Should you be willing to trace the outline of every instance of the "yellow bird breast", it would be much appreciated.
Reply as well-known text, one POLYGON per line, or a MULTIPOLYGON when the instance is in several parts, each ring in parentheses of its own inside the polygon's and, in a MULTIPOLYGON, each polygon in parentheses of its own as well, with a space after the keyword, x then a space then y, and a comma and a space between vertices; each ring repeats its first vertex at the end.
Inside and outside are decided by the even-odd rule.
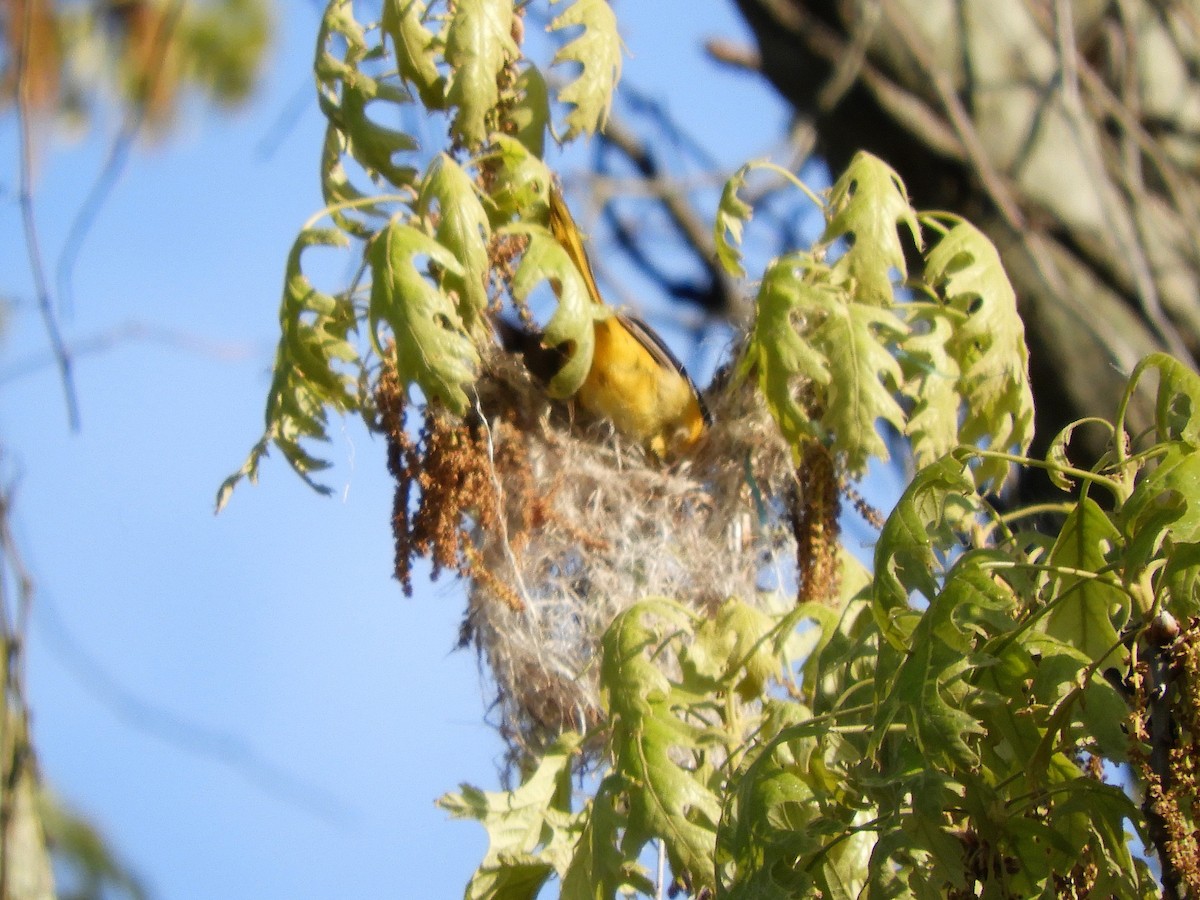
POLYGON ((576 396, 582 406, 595 415, 609 419, 622 434, 640 441, 657 456, 675 455, 688 449, 698 441, 705 428, 705 416, 690 382, 684 374, 663 365, 629 329, 622 317, 615 315, 596 323, 593 362, 589 373, 576 396))

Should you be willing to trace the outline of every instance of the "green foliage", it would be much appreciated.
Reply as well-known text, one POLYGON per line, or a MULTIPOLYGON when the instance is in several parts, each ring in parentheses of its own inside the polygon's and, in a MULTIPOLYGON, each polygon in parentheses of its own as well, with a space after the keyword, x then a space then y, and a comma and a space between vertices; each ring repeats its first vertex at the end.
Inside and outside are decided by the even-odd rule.
MULTIPOLYGON (((562 140, 571 140, 582 134, 592 134, 604 124, 621 71, 622 49, 614 13, 607 0, 575 0, 548 26, 552 32, 581 27, 578 35, 560 48, 553 61, 552 65, 576 64, 580 72, 559 91, 559 100, 572 106, 566 117, 567 130, 562 140)), ((564 0, 551 0, 557 4, 564 0)))
MULTIPOLYGON (((1150 356, 1131 375, 1129 394, 1157 375, 1156 429, 1140 443, 1126 435, 1123 398, 1109 429, 1111 451, 1090 470, 1070 463, 1068 428, 1043 460, 1026 459, 1033 423, 1023 329, 995 248, 965 221, 914 210, 893 170, 861 153, 823 199, 795 182, 824 212, 826 229, 815 247, 785 253, 765 266, 738 368, 800 462, 818 441, 834 461, 834 478, 857 475, 903 436, 915 461, 914 477, 877 538, 871 575, 845 564, 841 594, 822 606, 733 597, 703 615, 665 598, 643 599, 617 616, 603 637, 597 668, 605 715, 528 761, 520 788, 497 794, 466 787, 441 802, 455 815, 483 822, 490 844, 467 897, 529 900, 556 879, 562 897, 598 899, 661 889, 645 866, 645 853, 659 848, 675 879, 691 892, 750 898, 1114 895, 1154 896, 1154 881, 1130 849, 1129 822, 1142 842, 1155 843, 1154 823, 1126 792, 1104 780, 1100 762, 1143 764, 1154 756, 1139 663, 1163 650, 1150 636, 1200 613, 1200 377, 1165 355, 1150 356), (1064 493, 1060 504, 1030 511, 997 509, 991 500, 1014 466, 1045 467, 1064 493), (572 775, 583 758, 593 763, 583 796, 572 793, 572 775)), ((542 159, 546 133, 569 139, 601 126, 620 70, 620 43, 611 9, 604 0, 574 0, 549 26, 564 42, 545 66, 522 54, 524 6, 500 0, 387 1, 380 23, 360 23, 349 0, 330 0, 314 63, 327 130, 320 177, 328 206, 303 228, 287 264, 280 337, 263 438, 221 490, 220 503, 273 445, 307 481, 325 465, 308 447, 327 438, 327 413, 370 415, 381 361, 428 405, 461 416, 470 409, 491 338, 489 310, 507 300, 519 306, 546 284, 557 299, 544 339, 570 349, 547 393, 569 398, 589 372, 596 315, 579 272, 544 226, 550 173, 542 159), (358 273, 344 290, 325 292, 300 266, 311 247, 352 254, 358 273), (443 120, 450 136, 441 148, 424 148, 393 126, 410 107, 443 120)), ((731 274, 745 274, 739 246, 753 210, 738 194, 761 163, 750 163, 728 182, 714 226, 718 258, 731 274)))
POLYGON ((605 311, 590 301, 583 277, 562 247, 545 228, 538 226, 523 226, 513 232, 526 236, 528 243, 512 282, 513 295, 519 301, 525 301, 537 286, 544 282, 552 282, 558 286, 558 306, 544 330, 544 341, 549 347, 567 343, 575 348, 570 357, 549 382, 547 389, 551 397, 564 398, 574 395, 586 377, 591 365, 594 346, 593 320, 605 311))
POLYGON ((644 600, 616 618, 605 635, 599 673, 606 706, 604 767, 594 793, 571 809, 580 839, 544 871, 562 878, 562 897, 616 898, 625 890, 650 891, 639 863, 648 844, 660 842, 675 878, 730 898, 856 897, 1053 896, 1067 886, 1093 896, 1156 897, 1159 888, 1131 846, 1130 822, 1143 844, 1151 841, 1145 812, 1121 786, 1104 781, 1098 762, 1123 763, 1146 751, 1129 724, 1141 716, 1136 698, 1105 673, 1124 672, 1136 654, 1153 654, 1150 624, 1167 614, 1179 620, 1196 613, 1195 586, 1200 557, 1192 522, 1200 487, 1179 471, 1198 438, 1179 411, 1200 403, 1200 380, 1160 355, 1138 367, 1129 394, 1147 371, 1158 370, 1159 431, 1144 448, 1122 442, 1091 471, 1069 467, 1060 447, 1043 465, 1070 469, 1073 494, 1065 495, 1057 527, 1041 532, 1012 531, 1022 513, 1003 515, 991 506, 975 476, 978 462, 1009 455, 965 446, 919 470, 883 527, 875 550, 874 578, 847 580, 837 608, 808 604, 772 615, 733 599, 710 617, 700 617, 666 600, 644 600), (790 660, 804 651, 798 683, 790 660), (1154 507, 1148 493, 1168 498, 1154 507))
POLYGON ((480 821, 488 831, 489 845, 484 859, 468 886, 464 896, 470 900, 493 898, 508 900, 532 900, 552 873, 564 870, 579 836, 579 817, 570 813, 572 760, 581 738, 578 734, 567 733, 543 757, 539 765, 516 790, 502 793, 485 792, 464 784, 460 794, 445 795, 438 804, 458 818, 471 818, 480 821))
POLYGON ((52 847, 59 879, 57 898, 61 900, 96 900, 107 897, 124 897, 130 900, 144 900, 151 895, 126 863, 117 857, 105 836, 87 819, 63 805, 59 799, 46 791, 42 791, 40 799, 40 814, 45 826, 47 839, 52 847))
POLYGON ((446 100, 456 109, 452 126, 453 136, 467 148, 475 149, 483 145, 490 131, 487 120, 500 100, 498 78, 502 70, 517 55, 517 47, 512 38, 513 6, 510 0, 457 0, 446 34, 445 60, 452 70, 446 100))
MULTIPOLYGON (((417 257, 425 257, 456 279, 464 277, 464 271, 450 250, 434 238, 410 225, 394 222, 373 239, 368 255, 372 273, 370 312, 372 336, 378 339, 380 324, 387 324, 395 341, 395 360, 402 382, 419 386, 427 398, 439 400, 455 413, 461 415, 470 403, 462 386, 472 380, 478 356, 451 298, 428 279, 416 264, 417 257)), ((380 354, 386 352, 377 344, 380 354)))
MULTIPOLYGON (((1032 437, 1032 405, 1022 327, 1011 287, 987 238, 966 223, 955 222, 948 230, 940 219, 913 211, 896 174, 878 159, 861 152, 834 186, 824 210, 827 224, 820 242, 811 252, 785 255, 770 264, 758 290, 756 323, 740 371, 756 376, 766 402, 799 459, 804 440, 819 440, 835 451, 849 473, 862 474, 870 457, 888 458, 880 422, 910 436, 917 463, 927 464, 963 442, 998 450, 1025 450, 1032 437), (924 254, 926 282, 906 285, 911 290, 923 289, 929 300, 907 300, 900 294, 908 276, 902 237, 906 232, 918 252, 926 245, 921 226, 933 232, 931 248, 924 254)), ((727 183, 716 221, 718 257, 733 275, 742 272, 736 245, 750 211, 736 194, 753 166, 746 166, 727 183)), ((1003 459, 989 458, 976 463, 979 484, 997 488, 1009 470, 1003 459)))
MULTIPOLYGON (((288 265, 281 311, 281 335, 263 435, 242 467, 221 486, 219 508, 242 477, 255 478, 262 458, 273 445, 308 483, 328 463, 312 453, 311 443, 327 440, 328 413, 373 415, 373 386, 381 358, 393 364, 406 388, 418 388, 424 398, 460 415, 467 410, 482 348, 493 339, 487 316, 497 240, 534 235, 544 220, 544 197, 552 177, 541 160, 547 130, 573 137, 594 132, 602 122, 619 75, 621 46, 611 8, 602 0, 576 0, 553 20, 550 31, 568 36, 553 58, 541 64, 522 53, 524 7, 509 0, 385 0, 379 23, 361 21, 351 0, 329 0, 322 19, 314 62, 319 104, 328 124, 320 163, 324 208, 303 230, 288 265), (341 292, 318 292, 300 272, 299 254, 314 243, 346 248, 360 256, 359 275, 341 292), (449 136, 443 148, 424 148, 396 123, 415 119, 405 111, 445 117, 449 136), (580 70, 553 92, 543 72, 550 67, 580 70), (558 128, 551 117, 552 101, 563 113, 558 128)), ((571 265, 538 237, 532 238, 518 278, 521 299, 540 282, 551 281, 561 301, 547 331, 550 341, 569 341, 579 350, 551 386, 555 396, 570 396, 582 381, 590 361, 591 319, 571 265)))
MULTIPOLYGON (((5 66, 26 53, 19 46, 28 42, 27 86, 30 109, 32 113, 79 119, 114 99, 127 115, 126 124, 156 137, 167 129, 187 98, 196 96, 213 105, 231 107, 243 103, 257 85, 272 30, 271 4, 265 0, 208 0, 202 3, 169 4, 139 0, 120 2, 53 2, 23 3, 6 8, 6 26, 3 38, 5 66), (23 12, 29 16, 27 29, 21 25, 23 12)), ((11 87, 5 93, 5 103, 12 101, 11 87)))

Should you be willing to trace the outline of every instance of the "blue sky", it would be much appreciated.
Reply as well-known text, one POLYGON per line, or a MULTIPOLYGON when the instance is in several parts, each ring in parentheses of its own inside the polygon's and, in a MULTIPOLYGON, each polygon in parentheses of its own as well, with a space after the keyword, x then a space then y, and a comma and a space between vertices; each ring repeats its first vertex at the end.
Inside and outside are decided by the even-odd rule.
MULTIPOLYGON (((13 306, 0 349, 0 476, 15 489, 16 532, 38 586, 29 653, 29 690, 41 765, 50 784, 102 829, 157 896, 167 898, 457 897, 485 848, 483 829, 450 820, 432 802, 463 780, 495 790, 502 747, 487 723, 477 661, 470 652, 453 652, 463 599, 454 583, 419 581, 416 598, 406 600, 391 577, 390 487, 382 445, 354 421, 334 425, 332 499, 312 494, 276 456, 267 461, 258 486, 242 485, 221 517, 211 513, 216 488, 258 438, 277 330, 278 299, 285 256, 300 224, 321 206, 316 173, 323 123, 311 100, 268 156, 261 147, 299 93, 305 91, 318 18, 312 4, 290 4, 277 15, 279 31, 263 86, 249 106, 230 118, 189 113, 168 142, 138 151, 100 214, 76 267, 73 307, 63 324, 70 343, 134 329, 135 335, 76 362, 82 430, 70 433, 57 374, 42 362, 47 345, 34 304, 16 205, 16 135, 11 117, 0 122, 0 144, 8 162, 0 184, 0 235, 7 249, 0 290, 13 306)), ((662 102, 730 167, 774 148, 786 122, 784 111, 764 85, 703 62, 701 41, 708 36, 744 37, 731 3, 616 3, 629 51, 624 79, 662 102)), ((36 199, 41 236, 51 264, 108 148, 103 134, 52 145, 41 160, 36 199)))

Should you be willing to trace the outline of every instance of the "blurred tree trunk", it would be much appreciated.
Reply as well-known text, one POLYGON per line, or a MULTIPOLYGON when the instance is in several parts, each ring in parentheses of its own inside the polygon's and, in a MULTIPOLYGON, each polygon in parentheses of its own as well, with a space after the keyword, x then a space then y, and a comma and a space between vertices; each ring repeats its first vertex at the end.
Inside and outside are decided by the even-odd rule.
MULTIPOLYGON (((861 147, 894 165, 919 208, 957 211, 982 227, 999 247, 1020 299, 1028 331, 1042 447, 1067 422, 1085 415, 1111 416, 1129 369, 1146 353, 1163 348, 1195 366, 1200 339, 1200 5, 1190 0, 735 0, 758 40, 757 68, 818 134, 818 149, 837 173, 861 147)), ((1092 452, 1108 437, 1090 434, 1092 452)))

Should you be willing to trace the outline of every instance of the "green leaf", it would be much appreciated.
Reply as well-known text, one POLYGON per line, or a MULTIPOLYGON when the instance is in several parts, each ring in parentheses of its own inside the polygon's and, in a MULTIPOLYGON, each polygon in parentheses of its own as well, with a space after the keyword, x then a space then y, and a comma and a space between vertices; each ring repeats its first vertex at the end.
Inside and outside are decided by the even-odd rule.
POLYGON ((546 130, 550 122, 549 95, 545 80, 537 67, 529 66, 518 75, 513 87, 514 101, 505 111, 506 120, 512 130, 512 136, 524 146, 532 156, 541 159, 544 155, 546 130))
POLYGON ((370 47, 366 42, 364 29, 354 18, 351 0, 335 0, 327 7, 318 38, 316 69, 319 106, 329 123, 344 135, 346 151, 371 174, 378 174, 395 186, 412 183, 417 171, 394 160, 397 153, 419 149, 417 141, 406 133, 380 125, 366 114, 370 104, 381 102, 399 106, 409 103, 410 98, 401 85, 372 78, 363 71, 361 63, 372 56, 382 53, 382 47, 370 47), (340 45, 345 47, 344 57, 339 59, 331 49, 340 45))
POLYGON ((719 798, 700 777, 694 766, 682 760, 698 747, 699 729, 688 721, 682 697, 655 661, 667 635, 690 626, 690 616, 678 606, 662 600, 645 600, 625 610, 615 620, 602 638, 601 689, 612 730, 613 773, 635 788, 629 791, 628 829, 638 847, 630 846, 628 834, 623 849, 628 855, 638 851, 645 835, 662 838, 676 875, 687 873, 697 886, 711 885, 716 826, 722 812, 719 798))
MULTIPOLYGON (((1033 436, 1033 403, 1028 377, 1028 358, 1023 325, 1017 311, 1015 293, 1004 272, 996 248, 975 227, 960 221, 928 252, 925 277, 959 319, 946 349, 959 366, 958 390, 962 400, 963 418, 959 434, 960 442, 996 450, 1025 452, 1033 436)), ((998 489, 1008 475, 1008 464, 1000 460, 984 460, 975 474, 981 488, 998 489)))
POLYGON ((548 347, 565 346, 568 354, 567 362, 550 381, 547 392, 553 397, 561 399, 573 396, 586 378, 591 366, 594 343, 594 321, 612 312, 590 301, 583 277, 563 248, 544 227, 532 225, 519 225, 510 229, 511 233, 526 235, 529 242, 512 281, 513 296, 520 302, 525 302, 536 286, 548 280, 555 288, 559 304, 543 332, 543 341, 548 347))
POLYGON ((520 54, 512 35, 513 7, 511 0, 457 0, 452 18, 447 28, 445 57, 452 69, 447 95, 448 102, 457 109, 452 125, 452 133, 467 149, 476 149, 486 142, 490 129, 486 119, 501 99, 498 79, 504 68, 520 54))
POLYGON ((993 578, 990 572, 972 563, 973 557, 965 557, 950 571, 944 586, 921 615, 899 669, 893 673, 880 669, 876 684, 883 689, 883 698, 876 716, 871 748, 876 752, 894 722, 904 720, 909 726, 905 736, 915 742, 924 759, 949 771, 957 765, 972 769, 978 762, 978 753, 966 743, 967 736, 986 733, 975 714, 963 709, 966 692, 949 690, 948 685, 962 676, 968 664, 973 635, 963 630, 956 614, 964 607, 1007 609, 1015 606, 1005 586, 993 578))
POLYGON ((369 238, 379 226, 378 222, 370 223, 370 219, 388 219, 381 205, 366 202, 368 195, 359 190, 350 179, 343 162, 343 157, 348 151, 347 137, 333 124, 329 124, 326 129, 320 163, 322 196, 334 224, 348 235, 365 240, 369 238))
POLYGON ((1172 547, 1158 580, 1158 587, 1167 591, 1169 598, 1167 605, 1168 611, 1181 621, 1200 614, 1200 544, 1192 543, 1177 543, 1172 547))
POLYGON ((488 835, 488 848, 484 858, 468 885, 465 896, 469 900, 533 900, 551 875, 565 872, 571 850, 579 836, 575 820, 570 814, 572 761, 583 738, 575 733, 567 733, 558 739, 519 788, 506 792, 486 792, 464 784, 459 794, 446 794, 436 802, 456 818, 473 819, 483 823, 488 835))
POLYGON ((533 222, 545 223, 548 192, 554 176, 543 160, 537 156, 522 142, 512 137, 498 134, 494 140, 495 149, 488 155, 487 162, 493 166, 493 180, 489 187, 489 195, 494 205, 494 224, 506 223, 514 217, 533 222))
POLYGON ((617 808, 625 803, 623 782, 616 778, 606 778, 597 790, 593 801, 584 813, 584 825, 572 859, 563 877, 560 900, 608 900, 622 894, 637 892, 649 896, 654 895, 654 886, 637 860, 637 854, 627 854, 621 847, 627 817, 617 808))
POLYGON ((896 282, 903 282, 907 276, 907 267, 899 232, 899 226, 907 227, 917 248, 921 248, 921 237, 916 215, 909 203, 904 186, 895 171, 873 155, 860 150, 832 189, 827 214, 828 222, 820 243, 827 246, 845 237, 849 244, 844 254, 834 265, 833 274, 835 281, 844 284, 858 302, 888 309, 894 304, 893 273, 897 275, 896 282))
POLYGON ((714 243, 719 261, 727 273, 739 278, 745 276, 740 249, 745 224, 752 216, 752 207, 738 196, 738 191, 745 186, 746 180, 755 163, 746 163, 725 184, 719 204, 714 224, 714 243))
MULTIPOLYGON (((1084 653, 1089 659, 1098 661, 1118 643, 1118 630, 1129 617, 1129 595, 1113 582, 1113 576, 1052 573, 1046 601, 1053 605, 1042 621, 1046 633, 1084 653)), ((1111 559, 1122 547, 1121 534, 1103 510, 1090 498, 1084 497, 1069 514, 1051 551, 1048 561, 1049 566, 1095 573, 1106 567, 1111 559)))
POLYGON ((416 87, 419 96, 427 111, 445 108, 445 80, 437 70, 438 40, 425 24, 428 14, 427 5, 421 0, 385 0, 380 27, 392 42, 399 72, 402 78, 416 87))
POLYGON ((1138 363, 1130 377, 1121 408, 1127 406, 1146 369, 1156 369, 1159 374, 1159 383, 1156 398, 1155 419, 1158 442, 1181 441, 1193 449, 1200 446, 1200 377, 1192 369, 1165 353, 1155 353, 1149 355, 1138 363))
MULTIPOLYGON (((582 25, 582 32, 559 49, 552 62, 552 67, 572 63, 579 65, 580 73, 557 92, 559 101, 574 106, 566 116, 567 131, 562 141, 569 141, 581 134, 591 134, 603 127, 622 68, 622 47, 615 15, 607 0, 575 0, 572 4, 552 21, 548 29, 551 33, 582 25)), ((563 0, 552 0, 557 4, 563 0)))
MULTIPOLYGON (((93 892, 87 896, 109 898, 125 897, 131 900, 146 900, 150 895, 128 863, 118 856, 108 837, 91 821, 63 804, 59 798, 43 788, 37 798, 38 813, 44 825, 47 843, 52 847, 55 870, 61 878, 64 871, 72 874, 65 882, 75 885, 87 885, 93 892)), ((10 865, 20 859, 21 847, 14 846, 13 833, 19 835, 25 824, 20 822, 23 811, 22 785, 18 785, 15 794, 16 827, 10 822, 10 844, 6 849, 10 856, 10 865)), ((17 889, 11 896, 30 900, 38 895, 34 892, 17 889)), ((14 865, 8 873, 11 891, 16 874, 14 865)), ((60 894, 61 897, 83 897, 85 893, 60 894)))
POLYGON ((770 616, 757 607, 732 599, 722 605, 715 616, 706 620, 696 631, 694 640, 681 653, 681 660, 686 668, 690 666, 725 689, 733 688, 745 702, 761 697, 770 678, 779 676, 781 665, 773 644, 768 638, 777 623, 770 616))
POLYGON ((486 285, 489 272, 488 248, 491 232, 488 218, 473 181, 461 167, 445 154, 441 154, 432 163, 421 186, 416 208, 423 218, 436 220, 435 238, 452 253, 462 268, 461 274, 447 271, 443 279, 443 286, 458 296, 457 311, 468 333, 481 337, 490 330, 485 317, 488 304, 486 285))
POLYGON ((289 254, 280 311, 281 337, 276 352, 273 376, 266 405, 264 433, 240 469, 225 480, 218 491, 216 506, 218 513, 228 501, 236 484, 244 477, 256 482, 259 464, 273 444, 302 479, 321 494, 330 490, 312 480, 312 474, 330 464, 313 456, 301 445, 302 440, 326 440, 326 407, 344 413, 361 407, 356 380, 339 366, 356 362, 359 353, 349 338, 357 326, 357 315, 348 297, 336 297, 317 290, 302 270, 302 255, 313 246, 346 247, 350 241, 337 229, 306 228, 299 234, 289 254))
POLYGON ((900 626, 900 620, 910 618, 909 595, 915 591, 930 601, 939 593, 942 574, 939 557, 958 544, 956 529, 974 510, 974 485, 964 464, 952 456, 948 456, 918 472, 898 502, 881 531, 875 552, 875 581, 872 599, 872 609, 880 629, 890 642, 899 649, 906 649, 906 628, 900 626))
POLYGON ((821 423, 833 439, 832 450, 845 456, 845 467, 851 474, 862 475, 870 458, 889 459, 887 446, 877 425, 881 419, 903 432, 905 415, 894 396, 902 380, 902 372, 888 345, 903 335, 903 328, 891 311, 855 301, 847 303, 840 297, 819 293, 811 296, 811 301, 802 313, 808 321, 820 323, 811 331, 810 341, 824 356, 831 377, 826 387, 821 423))
POLYGON ((811 262, 811 257, 797 252, 773 261, 764 275, 756 302, 756 318, 742 364, 742 372, 757 372, 759 386, 773 418, 796 455, 802 440, 824 436, 799 399, 811 385, 826 386, 832 378, 827 362, 800 335, 800 309, 819 302, 816 298, 831 291, 827 288, 802 281, 800 269, 811 262))
POLYGON ((900 358, 904 375, 903 393, 912 399, 912 409, 904 430, 910 439, 916 468, 924 467, 954 449, 959 443, 960 399, 957 389, 960 373, 957 361, 951 357, 946 348, 951 339, 953 326, 947 317, 926 307, 918 310, 903 344, 903 353, 900 358))
POLYGON ((1082 426, 1094 424, 1105 429, 1111 439, 1113 432, 1112 424, 1102 419, 1091 417, 1071 422, 1061 430, 1050 443, 1046 455, 1047 468, 1046 473, 1052 483, 1062 491, 1069 493, 1075 490, 1075 479, 1065 474, 1064 470, 1073 466, 1067 452, 1075 431, 1082 426))
POLYGON ((1169 538, 1176 543, 1200 543, 1200 455, 1185 443, 1166 444, 1166 452, 1152 470, 1139 481, 1133 493, 1120 510, 1121 529, 1129 546, 1124 562, 1127 570, 1133 574, 1146 567, 1160 550, 1164 539, 1169 538))
POLYGON ((394 362, 401 384, 417 384, 428 399, 438 399, 457 415, 463 414, 470 405, 464 387, 474 382, 479 356, 453 301, 416 267, 417 259, 424 257, 455 276, 463 277, 464 270, 452 251, 434 239, 410 225, 395 220, 372 241, 367 253, 372 273, 370 308, 371 335, 378 347, 379 325, 385 321, 390 328, 395 342, 394 362))
POLYGON ((887 457, 887 447, 876 426, 879 418, 903 428, 903 412, 889 388, 897 388, 902 371, 886 345, 902 332, 902 326, 889 311, 852 301, 844 292, 804 279, 804 267, 813 261, 805 254, 791 254, 773 262, 764 276, 756 303, 757 316, 743 364, 743 371, 755 371, 768 408, 798 458, 803 440, 818 437, 843 457, 849 472, 862 472, 870 456, 887 457), (820 418, 814 423, 807 410, 815 408, 820 418))

